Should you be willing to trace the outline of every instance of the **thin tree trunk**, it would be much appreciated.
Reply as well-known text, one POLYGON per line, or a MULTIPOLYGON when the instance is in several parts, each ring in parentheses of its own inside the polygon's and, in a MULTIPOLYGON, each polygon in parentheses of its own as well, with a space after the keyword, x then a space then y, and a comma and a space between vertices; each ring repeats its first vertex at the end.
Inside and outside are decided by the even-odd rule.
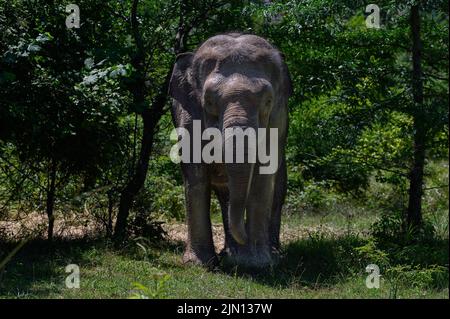
POLYGON ((112 236, 113 226, 113 220, 112 222, 113 216, 113 209, 114 205, 112 191, 108 191, 107 193, 108 201, 108 218, 106 228, 107 233, 107 237, 109 238, 112 236))
MULTIPOLYGON (((114 234, 115 239, 121 239, 124 237, 127 223, 127 219, 135 196, 140 189, 144 184, 148 168, 148 162, 150 157, 153 139, 154 130, 152 116, 150 109, 146 109, 140 113, 143 121, 143 136, 141 142, 141 146, 138 160, 134 167, 131 178, 121 193, 118 212, 114 234)), ((136 71, 135 81, 133 85, 130 89, 133 97, 133 103, 139 111, 146 102, 145 95, 146 88, 145 83, 145 51, 138 25, 137 14, 139 0, 133 0, 132 5, 130 18, 131 26, 131 30, 136 46, 136 50, 131 60, 131 63, 136 71)))
POLYGON ((47 238, 50 243, 53 239, 54 225, 55 216, 54 218, 54 208, 56 188, 56 173, 57 169, 56 164, 54 160, 52 160, 49 177, 49 181, 47 190, 46 207, 46 211, 48 219, 48 227, 47 238))
POLYGON ((426 131, 424 123, 423 111, 423 86, 421 62, 422 46, 420 35, 420 22, 419 5, 414 5, 411 9, 410 23, 412 36, 412 57, 413 65, 412 84, 414 104, 414 117, 413 121, 414 129, 414 152, 413 163, 410 172, 410 176, 409 201, 406 221, 408 226, 418 228, 422 223, 422 214, 421 210, 422 206, 423 181, 423 177, 425 158, 425 153, 426 131))
MULTIPOLYGON (((126 233, 127 221, 134 199, 137 194, 143 186, 147 175, 150 157, 152 152, 155 129, 164 112, 164 107, 167 101, 167 96, 173 65, 172 65, 167 74, 158 94, 150 107, 140 113, 143 121, 143 135, 138 160, 133 175, 121 193, 118 215, 114 231, 114 237, 117 241, 123 239, 126 233)), ((145 94, 146 90, 145 81, 145 50, 138 26, 137 15, 137 11, 139 0, 133 0, 130 20, 131 22, 131 29, 136 45, 136 53, 132 60, 132 64, 137 72, 137 76, 135 84, 131 89, 134 104, 140 106, 146 104, 145 94)), ((183 14, 180 15, 180 25, 174 47, 178 54, 185 49, 186 37, 189 31, 184 26, 183 14)))
POLYGON ((143 137, 141 141, 141 145, 138 162, 135 169, 133 176, 129 182, 122 191, 119 206, 114 235, 115 239, 120 239, 124 237, 126 229, 128 216, 135 197, 143 186, 147 175, 150 157, 152 152, 155 129, 164 112, 163 110, 167 100, 167 93, 172 69, 171 68, 167 75, 159 94, 150 108, 145 110, 141 114, 143 122, 143 137))
POLYGON ((132 177, 129 182, 122 191, 121 195, 114 236, 117 238, 122 238, 125 234, 127 220, 134 198, 143 185, 147 176, 148 166, 152 148, 154 131, 153 121, 149 113, 149 109, 143 112, 142 117, 144 124, 143 131, 143 135, 139 157, 139 159, 132 177))

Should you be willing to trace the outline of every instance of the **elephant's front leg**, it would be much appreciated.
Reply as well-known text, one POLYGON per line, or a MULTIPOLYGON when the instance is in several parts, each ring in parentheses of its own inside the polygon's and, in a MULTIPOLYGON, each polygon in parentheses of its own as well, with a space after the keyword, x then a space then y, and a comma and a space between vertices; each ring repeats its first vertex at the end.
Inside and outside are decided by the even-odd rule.
POLYGON ((265 175, 255 174, 252 183, 247 203, 247 216, 246 225, 248 236, 248 240, 247 247, 251 264, 258 266, 266 266, 271 265, 275 262, 273 258, 270 240, 270 225, 274 190, 275 176, 273 175, 265 175))
POLYGON ((187 216, 188 238, 185 252, 183 258, 183 263, 191 262, 197 264, 212 265, 218 262, 213 243, 210 215, 210 201, 211 189, 205 167, 198 164, 184 164, 182 167, 184 177, 185 187, 186 206, 187 216))

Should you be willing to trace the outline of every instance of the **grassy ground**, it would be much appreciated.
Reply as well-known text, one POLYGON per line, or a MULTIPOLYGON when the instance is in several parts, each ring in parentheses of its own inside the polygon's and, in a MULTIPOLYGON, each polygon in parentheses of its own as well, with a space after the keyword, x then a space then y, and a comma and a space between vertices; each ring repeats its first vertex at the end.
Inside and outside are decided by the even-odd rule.
MULTIPOLYGON (((365 282, 367 274, 365 270, 366 264, 362 263, 356 248, 367 244, 368 240, 365 231, 377 216, 363 213, 353 217, 341 214, 295 217, 285 217, 283 223, 283 248, 280 264, 275 268, 259 273, 221 267, 213 270, 181 264, 183 245, 176 237, 158 247, 152 247, 143 240, 130 243, 127 247, 118 250, 101 240, 86 240, 56 241, 51 249, 43 242, 33 242, 26 245, 0 275, 0 298, 127 298, 138 295, 157 298, 391 298, 448 298, 448 283, 440 286, 404 281, 397 281, 383 274, 388 269, 382 269, 380 289, 367 289, 365 282), (65 287, 65 267, 69 264, 77 264, 80 268, 80 289, 70 289, 65 287)), ((436 249, 442 252, 442 263, 448 267, 448 237, 437 244, 436 249)), ((218 224, 220 219, 214 215, 214 224, 218 224)), ((14 246, 1 246, 7 251, 14 246)))

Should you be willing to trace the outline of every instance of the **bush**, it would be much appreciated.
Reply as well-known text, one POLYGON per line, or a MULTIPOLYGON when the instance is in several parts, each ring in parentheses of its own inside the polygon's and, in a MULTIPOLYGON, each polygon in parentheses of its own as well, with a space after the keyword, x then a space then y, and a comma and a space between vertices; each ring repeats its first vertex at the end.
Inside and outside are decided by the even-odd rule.
POLYGON ((373 224, 371 228, 371 234, 379 246, 384 248, 401 247, 417 243, 426 244, 432 242, 436 239, 434 227, 426 219, 420 228, 416 229, 405 226, 404 217, 401 212, 395 211, 397 212, 383 214, 380 219, 373 224))
POLYGON ((298 189, 288 190, 286 201, 283 209, 289 214, 294 214, 299 212, 317 214, 323 212, 329 212, 330 210, 334 210, 342 196, 332 190, 326 182, 308 182, 305 187, 301 190, 298 189))
POLYGON ((158 221, 156 216, 152 213, 151 209, 152 205, 152 198, 144 192, 140 192, 136 198, 132 209, 130 213, 130 221, 128 227, 128 231, 133 238, 142 237, 148 239, 152 241, 159 241, 163 239, 166 233, 162 227, 163 223, 162 221, 158 221))
POLYGON ((428 267, 422 268, 417 266, 403 265, 399 265, 387 269, 384 276, 390 284, 390 298, 397 299, 399 290, 403 287, 414 287, 422 291, 428 288, 431 289, 442 289, 448 287, 448 282, 449 278, 448 273, 448 268, 436 265, 432 265, 428 267))
POLYGON ((184 188, 182 184, 177 184, 176 181, 169 179, 165 176, 151 176, 148 180, 145 188, 149 192, 148 195, 152 198, 151 209, 152 213, 158 216, 163 216, 169 218, 173 218, 177 220, 183 220, 185 212, 184 192, 184 188))
POLYGON ((433 289, 442 289, 448 287, 448 281, 449 277, 448 268, 448 248, 442 247, 434 247, 418 245, 414 245, 384 250, 379 247, 375 240, 371 239, 364 245, 354 249, 359 257, 361 265, 376 264, 380 269, 380 273, 389 284, 390 290, 390 298, 397 298, 399 289, 406 287, 414 287, 422 290, 430 288, 433 289), (435 258, 439 255, 444 258, 435 258), (415 255, 419 252, 419 256, 415 255))

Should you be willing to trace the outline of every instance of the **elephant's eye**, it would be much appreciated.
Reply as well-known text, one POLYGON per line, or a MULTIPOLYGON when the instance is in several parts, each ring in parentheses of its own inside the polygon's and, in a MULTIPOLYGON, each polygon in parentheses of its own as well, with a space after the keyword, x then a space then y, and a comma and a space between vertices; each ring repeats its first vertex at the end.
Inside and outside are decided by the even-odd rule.
POLYGON ((260 115, 262 118, 263 119, 268 118, 266 117, 270 114, 272 107, 273 100, 272 97, 267 97, 269 98, 266 98, 265 102, 261 110, 260 115))
POLYGON ((272 97, 268 97, 265 102, 265 107, 264 107, 267 111, 271 111, 269 110, 271 109, 273 104, 273 100, 272 97))
POLYGON ((211 108, 213 103, 212 104, 212 100, 207 94, 204 98, 204 100, 203 104, 205 109, 209 109, 211 108))
POLYGON ((210 107, 211 102, 210 99, 209 99, 205 97, 204 96, 203 105, 206 109, 209 105, 210 107))
POLYGON ((207 113, 208 113, 211 115, 216 116, 218 115, 218 111, 216 106, 213 102, 212 98, 208 94, 204 96, 203 105, 203 106, 207 113))

